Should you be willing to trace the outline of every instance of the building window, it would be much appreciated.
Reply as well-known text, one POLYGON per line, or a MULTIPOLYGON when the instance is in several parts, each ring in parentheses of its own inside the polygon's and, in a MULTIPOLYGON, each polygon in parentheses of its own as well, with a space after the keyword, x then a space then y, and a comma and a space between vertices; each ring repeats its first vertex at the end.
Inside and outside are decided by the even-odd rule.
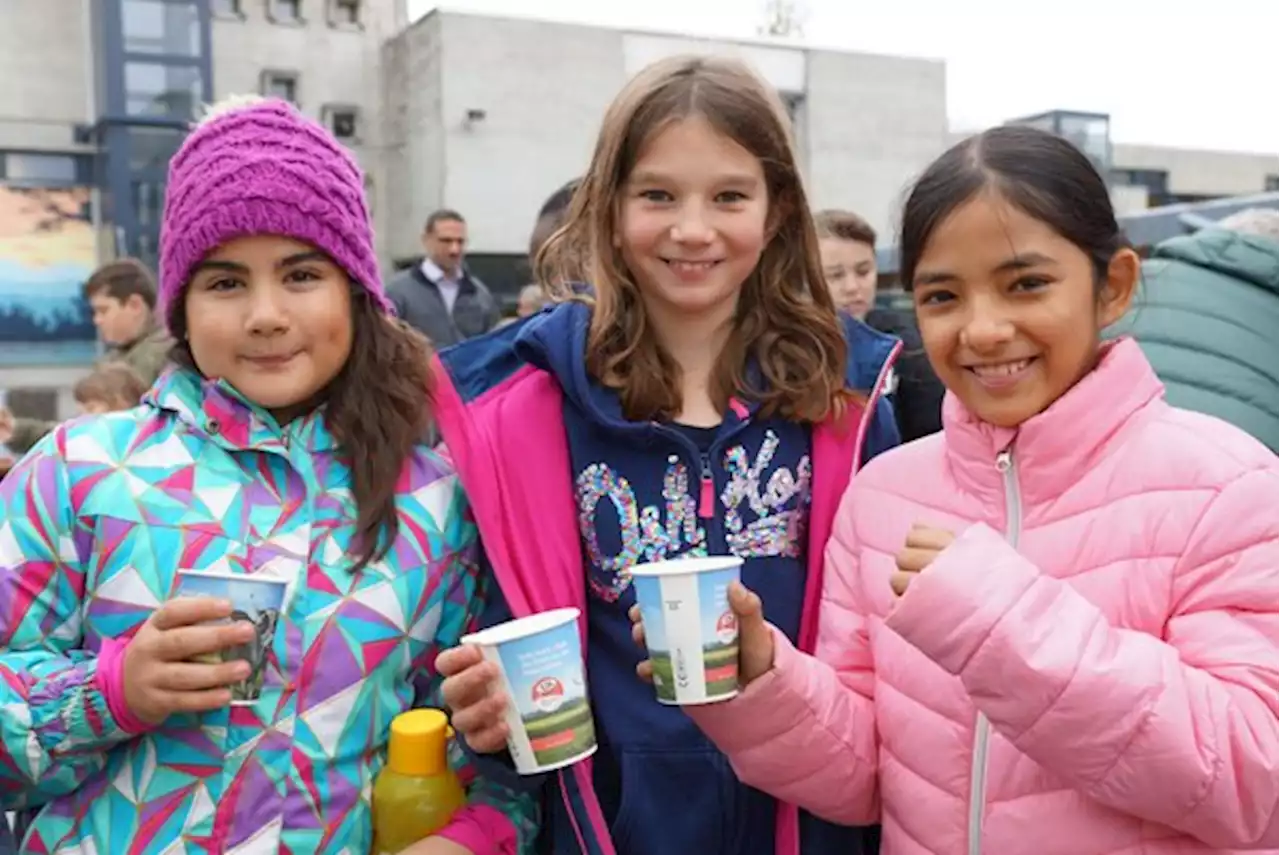
POLYGON ((360 0, 328 0, 329 10, 328 18, 331 25, 337 27, 360 27, 361 23, 360 17, 361 7, 360 0))
POLYGON ((211 10, 214 17, 244 19, 241 0, 211 0, 211 10))
POLYGON ((323 122, 338 140, 350 144, 358 143, 360 135, 359 109, 353 106, 345 105, 326 105, 322 112, 323 122))
POLYGON ((1276 175, 1267 175, 1265 179, 1264 188, 1266 192, 1275 192, 1280 191, 1280 176, 1276 175))
POLYGON ((165 174, 170 160, 176 153, 185 134, 180 130, 171 128, 157 128, 134 126, 127 129, 127 145, 129 170, 135 174, 146 172, 161 176, 165 174))
POLYGON ((261 94, 268 97, 276 97, 296 104, 298 99, 298 76, 295 72, 272 71, 263 71, 261 79, 261 94))
POLYGON ((301 0, 267 0, 267 9, 269 18, 275 23, 292 24, 303 24, 301 0))
POLYGON ((1167 170, 1151 169, 1121 169, 1113 169, 1111 173, 1113 183, 1133 187, 1141 187, 1147 189, 1149 205, 1156 206, 1167 204, 1170 196, 1168 186, 1168 174, 1167 170))
POLYGON ((69 154, 28 152, 0 152, 0 180, 13 184, 46 185, 73 185, 89 182, 87 158, 69 154))
POLYGON ((189 0, 123 0, 121 7, 124 48, 127 53, 142 54, 163 54, 177 56, 195 56, 200 54, 200 31, 198 14, 195 5, 189 0))
POLYGON ((140 181, 132 181, 134 212, 138 226, 144 229, 158 229, 162 218, 164 199, 164 185, 158 182, 140 181))
POLYGON ((194 65, 171 65, 160 63, 131 61, 125 63, 124 71, 126 110, 129 115, 174 118, 185 120, 191 119, 202 101, 202 81, 199 68, 194 65))

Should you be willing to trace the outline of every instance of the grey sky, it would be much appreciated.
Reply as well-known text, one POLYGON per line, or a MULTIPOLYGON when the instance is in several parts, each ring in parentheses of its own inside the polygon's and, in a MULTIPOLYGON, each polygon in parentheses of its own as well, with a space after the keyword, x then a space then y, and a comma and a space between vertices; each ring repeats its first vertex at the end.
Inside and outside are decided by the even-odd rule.
MULTIPOLYGON (((955 130, 975 129, 1021 115, 1057 108, 1111 113, 1114 140, 1186 147, 1276 153, 1280 151, 1280 112, 1274 108, 1275 42, 1280 5, 1273 0, 1219 0, 1184 4, 1158 0, 1073 0, 1041 4, 1019 0, 902 0, 867 3, 856 0, 808 0, 806 24, 807 44, 879 53, 940 58, 947 62, 950 123, 955 130)), ((518 0, 407 0, 412 20, 438 5, 451 10, 571 21, 730 38, 753 37, 763 17, 764 0, 518 0)))

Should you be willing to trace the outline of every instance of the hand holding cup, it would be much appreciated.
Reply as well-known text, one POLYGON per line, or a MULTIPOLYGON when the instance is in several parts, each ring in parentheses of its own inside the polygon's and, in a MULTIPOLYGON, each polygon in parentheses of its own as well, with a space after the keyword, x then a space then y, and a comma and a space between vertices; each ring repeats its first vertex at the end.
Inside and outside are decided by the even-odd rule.
MULTIPOLYGON (((773 631, 764 619, 761 598, 740 582, 733 582, 728 588, 728 603, 737 621, 738 668, 737 676, 739 687, 745 688, 773 668, 774 654, 773 631)), ((633 623, 632 632, 633 639, 640 647, 647 647, 641 608, 635 604, 628 613, 633 623)), ((650 659, 646 659, 637 665, 637 674, 647 682, 653 682, 653 664, 650 659)))
POLYGON ((249 676, 250 664, 242 661, 208 664, 193 660, 248 642, 254 637, 255 627, 247 622, 215 624, 209 623, 230 618, 232 602, 208 597, 187 597, 167 601, 151 615, 127 645, 123 658, 124 699, 132 713, 147 724, 158 725, 172 714, 205 712, 229 706, 232 698, 229 686, 249 676))
POLYGON ((510 732, 504 717, 509 701, 506 695, 496 687, 501 677, 500 669, 495 663, 485 660, 480 649, 474 645, 463 645, 443 652, 436 659, 436 669, 444 678, 442 692, 445 705, 451 712, 450 723, 456 733, 462 736, 473 751, 483 754, 497 753, 506 749, 510 732))

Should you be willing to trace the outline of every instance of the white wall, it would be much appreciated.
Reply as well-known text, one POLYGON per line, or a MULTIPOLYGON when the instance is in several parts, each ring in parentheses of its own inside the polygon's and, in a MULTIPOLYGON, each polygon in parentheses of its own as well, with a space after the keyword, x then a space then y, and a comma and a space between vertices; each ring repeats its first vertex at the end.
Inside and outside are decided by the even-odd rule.
POLYGON ((908 185, 943 149, 948 140, 944 64, 935 61, 816 50, 809 55, 805 142, 809 192, 814 208, 842 207, 861 213, 876 230, 881 244, 894 244, 894 225, 908 185))
POLYGON ((90 51, 90 20, 88 0, 4 0, 0 5, 0 148, 75 150, 72 134, 75 124, 89 122, 92 112, 91 91, 92 55, 90 51))
POLYGON ((554 188, 586 169, 604 111, 631 73, 664 56, 697 52, 739 55, 782 92, 804 95, 799 118, 800 161, 808 169, 810 190, 817 205, 850 207, 863 213, 886 237, 904 186, 942 147, 946 132, 944 67, 940 62, 829 52, 638 33, 554 23, 435 12, 384 48, 388 124, 387 161, 396 177, 388 191, 395 197, 382 206, 392 256, 415 255, 423 218, 438 205, 456 208, 469 220, 473 252, 524 252, 537 209, 554 188), (467 123, 469 110, 484 111, 484 120, 467 123))
POLYGON ((1260 154, 1206 151, 1158 146, 1124 144, 1118 143, 1113 146, 1113 169, 1152 169, 1168 171, 1168 191, 1176 194, 1223 196, 1248 195, 1264 192, 1266 176, 1280 174, 1280 168, 1276 154, 1260 154))
POLYGON ((445 187, 442 202, 468 218, 471 249, 478 252, 525 252, 538 208, 557 187, 586 170, 606 107, 625 82, 621 31, 532 21, 491 19, 462 15, 444 15, 443 20, 444 75, 440 122, 445 136, 445 187), (469 126, 465 120, 468 110, 483 110, 486 118, 469 126))

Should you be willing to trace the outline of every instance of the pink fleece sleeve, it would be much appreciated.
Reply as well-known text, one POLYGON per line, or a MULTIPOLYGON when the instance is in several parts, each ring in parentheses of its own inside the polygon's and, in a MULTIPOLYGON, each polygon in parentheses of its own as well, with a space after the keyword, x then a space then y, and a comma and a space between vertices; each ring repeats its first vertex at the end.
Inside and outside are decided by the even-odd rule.
POLYGON ((438 835, 468 849, 474 855, 517 855, 517 837, 515 829, 511 822, 502 812, 491 806, 479 804, 466 806, 453 816, 450 822, 438 835))
POLYGON ((105 700, 112 716, 121 729, 131 734, 139 734, 151 730, 151 726, 137 717, 129 708, 125 700, 124 683, 124 654, 128 643, 127 639, 105 638, 97 658, 97 669, 95 675, 95 684, 105 700))
POLYGON ((686 712, 729 758, 741 781, 834 822, 851 825, 878 823, 877 748, 873 694, 874 678, 866 615, 861 599, 850 515, 842 508, 827 550, 816 659, 799 652, 782 633, 774 630, 775 667, 729 703, 686 708, 686 712))
POLYGON ((1222 490, 1194 530, 1173 574, 1172 607, 1161 637, 1111 626, 1103 612, 1064 581, 1043 575, 992 530, 980 525, 967 530, 919 576, 889 618, 887 625, 952 674, 959 676, 974 702, 996 728, 1027 755, 1104 805, 1181 831, 1216 849, 1275 847, 1280 786, 1277 782, 1278 722, 1280 584, 1276 471, 1254 470, 1222 490))

